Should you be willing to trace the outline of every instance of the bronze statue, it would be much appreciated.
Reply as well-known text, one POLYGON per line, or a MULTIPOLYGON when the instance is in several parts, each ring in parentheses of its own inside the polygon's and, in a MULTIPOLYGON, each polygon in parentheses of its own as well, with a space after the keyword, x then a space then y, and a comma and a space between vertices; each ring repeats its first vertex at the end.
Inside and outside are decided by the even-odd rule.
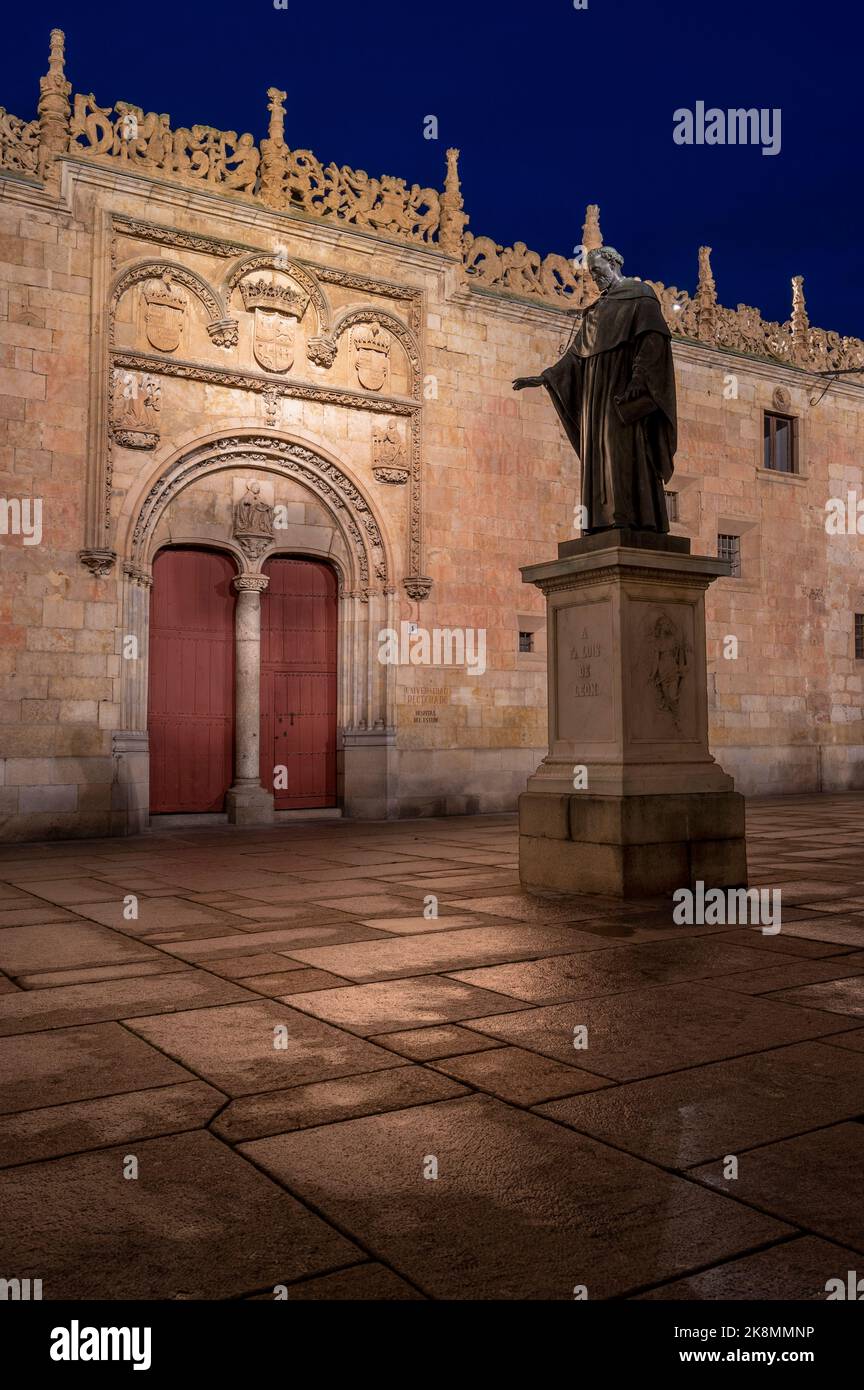
POLYGON ((666 533, 670 530, 663 486, 672 478, 677 433, 675 384, 670 335, 654 290, 641 280, 622 276, 623 258, 613 247, 604 247, 588 252, 588 270, 602 293, 583 313, 578 330, 563 357, 537 377, 520 377, 513 381, 514 390, 543 385, 548 391, 582 466, 582 502, 588 518, 583 534, 618 528, 666 533))

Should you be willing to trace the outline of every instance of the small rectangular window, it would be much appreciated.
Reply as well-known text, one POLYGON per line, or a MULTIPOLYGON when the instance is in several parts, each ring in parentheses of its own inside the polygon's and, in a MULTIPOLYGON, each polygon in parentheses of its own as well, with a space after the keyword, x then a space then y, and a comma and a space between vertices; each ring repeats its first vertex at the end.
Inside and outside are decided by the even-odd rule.
POLYGON ((797 473, 798 469, 796 442, 796 423, 795 418, 765 411, 763 419, 763 465, 765 469, 785 473, 797 473))
POLYGON ((679 494, 675 491, 665 491, 665 495, 668 518, 670 522, 678 523, 679 519, 679 494))
POLYGON ((864 613, 855 614, 855 656, 857 660, 864 660, 864 613))
POLYGON ((534 651, 534 636, 533 632, 523 631, 519 631, 519 645, 518 649, 520 653, 530 653, 534 651))
POLYGON ((726 534, 720 533, 717 538, 717 553, 719 559, 728 561, 731 566, 731 577, 736 578, 741 577, 740 535, 726 534))

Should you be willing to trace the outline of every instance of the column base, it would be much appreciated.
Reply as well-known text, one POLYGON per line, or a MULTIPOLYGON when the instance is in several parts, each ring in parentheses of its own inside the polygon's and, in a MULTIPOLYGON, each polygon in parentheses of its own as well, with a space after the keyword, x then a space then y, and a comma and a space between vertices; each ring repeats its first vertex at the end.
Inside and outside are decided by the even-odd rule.
POLYGON ((229 823, 239 825, 265 825, 274 823, 274 795, 266 790, 258 782, 251 779, 247 781, 240 779, 226 792, 226 810, 229 823))
POLYGON ((707 888, 745 887, 747 883, 746 846, 744 832, 744 797, 732 791, 601 797, 590 793, 555 794, 526 792, 519 799, 519 854, 521 886, 527 891, 609 895, 623 898, 663 895, 703 882, 707 888))

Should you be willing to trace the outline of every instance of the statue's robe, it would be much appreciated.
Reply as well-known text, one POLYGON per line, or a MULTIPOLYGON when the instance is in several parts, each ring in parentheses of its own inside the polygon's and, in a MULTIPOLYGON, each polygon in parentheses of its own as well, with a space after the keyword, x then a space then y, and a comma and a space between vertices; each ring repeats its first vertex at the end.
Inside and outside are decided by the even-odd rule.
POLYGON ((663 486, 671 480, 677 440, 675 383, 670 333, 654 290, 642 281, 624 277, 585 310, 579 330, 564 356, 541 376, 582 465, 581 501, 587 510, 589 532, 617 526, 668 533, 669 526, 663 486), (633 388, 635 401, 621 399, 633 388))

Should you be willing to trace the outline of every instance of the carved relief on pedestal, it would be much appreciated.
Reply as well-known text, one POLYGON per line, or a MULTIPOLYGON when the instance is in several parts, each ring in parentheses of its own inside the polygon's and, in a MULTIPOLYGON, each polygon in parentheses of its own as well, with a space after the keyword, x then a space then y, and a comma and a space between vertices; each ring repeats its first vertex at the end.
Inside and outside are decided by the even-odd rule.
POLYGON ((161 401, 161 383, 154 375, 115 368, 111 374, 110 428, 111 436, 117 444, 130 449, 153 449, 160 439, 158 415, 161 401))
POLYGON ((302 318, 308 304, 308 295, 289 285, 258 279, 241 281, 240 288, 246 310, 254 313, 253 353, 257 362, 266 370, 273 372, 286 372, 294 363, 296 325, 302 318))
POLYGON ((397 419, 391 418, 373 428, 372 441, 373 473, 377 481, 388 484, 405 484, 409 481, 410 471, 406 463, 405 445, 397 419))
POLYGON ((148 343, 159 351, 174 352, 180 344, 187 301, 181 290, 172 283, 170 271, 166 270, 161 280, 153 280, 145 284, 143 291, 143 300, 145 305, 144 328, 148 343))
POLYGON ((367 390, 380 391, 388 385, 390 363, 391 335, 374 319, 367 322, 355 324, 351 332, 351 341, 353 364, 359 381, 367 390))
POLYGON ((256 480, 244 482, 237 480, 234 487, 244 489, 234 506, 233 535, 239 547, 250 560, 257 560, 272 545, 274 537, 274 508, 263 495, 262 484, 256 480))
POLYGON ((680 733, 683 720, 682 700, 687 693, 687 680, 689 673, 691 646, 681 626, 664 610, 653 616, 644 629, 643 650, 643 670, 656 714, 669 716, 680 733))

